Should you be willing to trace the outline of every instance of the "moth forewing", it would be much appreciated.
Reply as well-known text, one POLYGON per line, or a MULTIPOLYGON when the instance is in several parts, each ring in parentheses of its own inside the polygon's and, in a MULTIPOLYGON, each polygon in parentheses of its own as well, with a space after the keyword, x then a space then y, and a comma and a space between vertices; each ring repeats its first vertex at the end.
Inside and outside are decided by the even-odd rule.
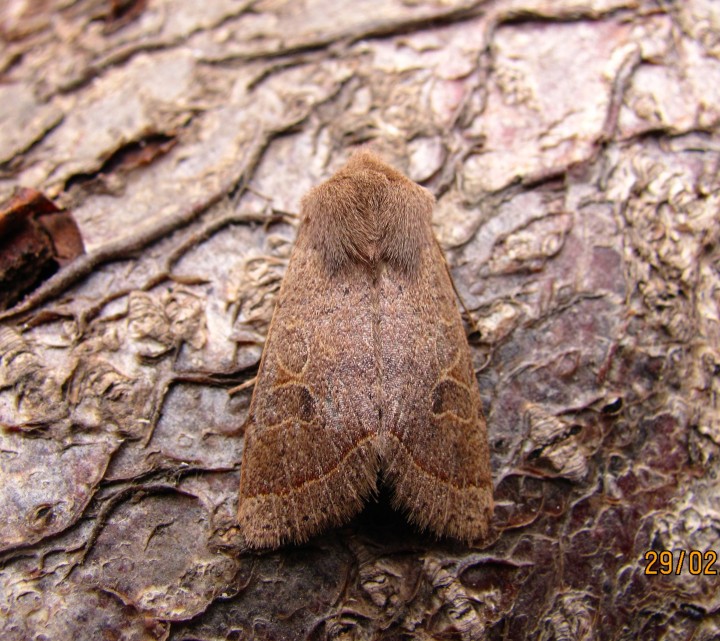
POLYGON ((486 429, 468 347, 448 270, 430 225, 433 196, 367 151, 356 153, 338 173, 304 197, 300 227, 268 335, 247 422, 240 488, 239 521, 248 546, 259 548, 303 541, 326 528, 346 522, 375 490, 378 474, 393 488, 395 506, 404 509, 412 521, 439 534, 471 541, 485 535, 492 513, 492 490, 486 429))

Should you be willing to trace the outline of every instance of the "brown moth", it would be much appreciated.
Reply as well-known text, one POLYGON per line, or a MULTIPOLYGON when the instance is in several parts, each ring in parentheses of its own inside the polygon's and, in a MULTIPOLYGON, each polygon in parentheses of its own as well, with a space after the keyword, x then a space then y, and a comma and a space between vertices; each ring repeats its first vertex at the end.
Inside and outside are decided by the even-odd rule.
POLYGON ((301 542, 328 527, 346 522, 376 489, 378 474, 393 493, 393 507, 404 510, 411 521, 438 534, 470 541, 484 537, 494 508, 486 427, 471 359, 446 262, 430 225, 434 196, 368 151, 360 151, 333 176, 303 198, 301 224, 270 327, 246 424, 238 519, 248 546, 274 548, 288 542, 301 542))

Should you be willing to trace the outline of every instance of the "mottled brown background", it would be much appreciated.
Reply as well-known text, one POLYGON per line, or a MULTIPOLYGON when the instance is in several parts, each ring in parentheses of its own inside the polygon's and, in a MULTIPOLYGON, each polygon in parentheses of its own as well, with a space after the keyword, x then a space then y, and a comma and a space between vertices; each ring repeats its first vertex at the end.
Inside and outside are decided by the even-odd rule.
POLYGON ((0 199, 19 185, 34 187, 74 213, 89 252, 58 275, 0 327, 0 635, 4 640, 431 639, 647 640, 717 640, 720 630, 718 576, 645 575, 645 550, 720 550, 719 401, 720 4, 707 0, 332 1, 144 0, 5 0, 0 7, 0 199), (228 388, 252 380, 295 230, 300 196, 340 166, 353 146, 368 140, 439 199, 434 223, 475 326, 467 324, 488 419, 497 504, 492 539, 474 549, 417 534, 381 500, 346 527, 299 547, 268 554, 240 554, 234 518, 243 441, 239 433, 252 388, 229 397, 228 388))

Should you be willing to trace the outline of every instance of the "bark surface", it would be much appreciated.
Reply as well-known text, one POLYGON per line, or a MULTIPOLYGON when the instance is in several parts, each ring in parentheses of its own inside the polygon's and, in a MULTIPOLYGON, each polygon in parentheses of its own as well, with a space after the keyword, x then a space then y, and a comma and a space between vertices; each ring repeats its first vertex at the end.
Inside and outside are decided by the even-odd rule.
POLYGON ((647 0, 401 0, 381 1, 177 0, 8 0, 0 5, 0 201, 9 200, 18 186, 35 189, 74 216, 87 250, 0 318, 0 637, 9 641, 36 639, 343 639, 708 640, 720 635, 720 564, 710 554, 720 552, 720 395, 720 5, 710 0, 671 3, 647 0), (432 191, 439 200, 433 221, 462 299, 488 423, 496 506, 490 539, 474 548, 419 533, 389 507, 384 494, 353 521, 299 546, 264 554, 242 551, 235 518, 245 417, 260 354, 295 232, 301 196, 341 167, 353 146, 371 139, 390 162, 432 191), (670 550, 653 564, 646 553, 670 550))

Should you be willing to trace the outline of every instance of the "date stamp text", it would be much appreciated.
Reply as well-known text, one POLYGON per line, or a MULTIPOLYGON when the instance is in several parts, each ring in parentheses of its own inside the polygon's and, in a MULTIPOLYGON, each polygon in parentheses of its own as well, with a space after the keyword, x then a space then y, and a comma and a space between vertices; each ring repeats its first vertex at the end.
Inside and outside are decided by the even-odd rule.
POLYGON ((644 574, 649 575, 664 575, 688 573, 692 575, 717 575, 718 571, 715 566, 718 556, 717 552, 713 550, 704 551, 694 550, 689 551, 680 549, 672 551, 668 550, 656 551, 651 549, 645 553, 644 557, 647 562, 644 574))

